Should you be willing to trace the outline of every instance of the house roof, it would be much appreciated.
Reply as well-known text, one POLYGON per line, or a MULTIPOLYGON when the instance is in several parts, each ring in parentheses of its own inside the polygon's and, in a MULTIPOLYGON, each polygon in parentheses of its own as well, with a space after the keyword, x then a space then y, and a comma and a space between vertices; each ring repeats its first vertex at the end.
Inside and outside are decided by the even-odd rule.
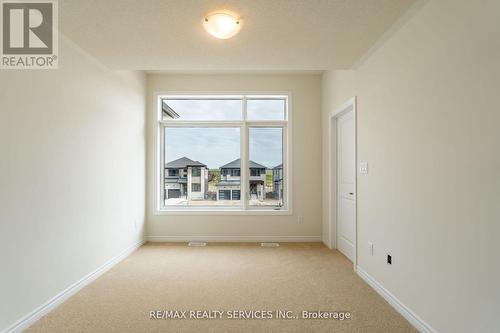
POLYGON ((166 164, 166 168, 170 168, 177 169, 184 168, 189 166, 193 166, 206 167, 206 165, 198 161, 194 161, 186 157, 183 157, 176 160, 169 162, 166 164))
POLYGON ((163 115, 170 118, 175 119, 179 118, 180 116, 164 101, 166 100, 162 100, 162 107, 163 115))
POLYGON ((272 169, 283 169, 283 164, 281 164, 276 166, 272 169))
MULTIPOLYGON (((239 169, 241 165, 240 160, 241 159, 237 159, 233 161, 228 163, 227 164, 220 167, 221 169, 234 168, 239 169)), ((267 169, 266 167, 262 165, 250 160, 250 168, 260 168, 267 169)))

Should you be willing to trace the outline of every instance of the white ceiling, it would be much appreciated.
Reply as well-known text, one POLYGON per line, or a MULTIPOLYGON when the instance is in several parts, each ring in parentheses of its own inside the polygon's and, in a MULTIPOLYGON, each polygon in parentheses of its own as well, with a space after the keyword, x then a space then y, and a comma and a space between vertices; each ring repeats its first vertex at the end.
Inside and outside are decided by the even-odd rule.
POLYGON ((111 68, 159 71, 202 71, 255 70, 259 71, 276 70, 298 71, 336 69, 347 69, 366 52, 385 31, 416 1, 414 0, 112 0, 59 0, 59 25, 64 34, 111 68), (238 13, 244 22, 239 35, 227 40, 217 40, 206 33, 202 26, 203 15, 218 9, 226 9, 238 13))

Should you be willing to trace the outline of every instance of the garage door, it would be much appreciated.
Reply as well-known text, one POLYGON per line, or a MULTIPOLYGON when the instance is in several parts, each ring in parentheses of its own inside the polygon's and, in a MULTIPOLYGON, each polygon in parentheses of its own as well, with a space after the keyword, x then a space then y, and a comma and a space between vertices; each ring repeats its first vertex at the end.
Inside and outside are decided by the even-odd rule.
POLYGON ((181 194, 180 189, 169 189, 168 192, 168 196, 169 200, 171 198, 180 198, 181 194))
POLYGON ((240 190, 233 190, 232 193, 232 200, 240 200, 240 190))
POLYGON ((219 190, 219 200, 230 200, 231 198, 231 191, 229 190, 219 190))

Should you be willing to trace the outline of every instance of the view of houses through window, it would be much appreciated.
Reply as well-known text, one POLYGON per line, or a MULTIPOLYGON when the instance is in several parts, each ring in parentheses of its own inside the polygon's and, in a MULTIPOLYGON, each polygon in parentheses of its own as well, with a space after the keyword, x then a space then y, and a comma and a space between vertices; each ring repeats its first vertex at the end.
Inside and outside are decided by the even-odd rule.
POLYGON ((249 192, 249 206, 267 205, 278 206, 282 205, 283 195, 283 171, 282 173, 283 166, 282 162, 283 152, 283 133, 282 128, 266 127, 249 127, 249 157, 250 161, 249 192), (255 162, 258 161, 265 163, 266 165, 255 162))
POLYGON ((286 133, 286 97, 237 98, 230 96, 225 99, 221 97, 211 99, 191 98, 161 99, 162 107, 163 154, 164 171, 162 198, 165 207, 203 206, 218 207, 281 208, 285 205, 284 140, 286 133), (242 171, 242 141, 247 143, 246 173, 242 171), (251 111, 252 121, 246 121, 246 111, 251 111), (245 102, 250 106, 247 110, 245 102))

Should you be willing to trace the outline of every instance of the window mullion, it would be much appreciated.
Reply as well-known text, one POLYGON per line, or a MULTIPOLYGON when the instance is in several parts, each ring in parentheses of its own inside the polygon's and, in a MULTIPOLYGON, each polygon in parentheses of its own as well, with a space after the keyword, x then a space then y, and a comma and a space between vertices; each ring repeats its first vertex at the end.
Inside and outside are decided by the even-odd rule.
POLYGON ((287 121, 283 121, 279 120, 278 121, 274 120, 267 120, 263 121, 247 121, 247 126, 254 127, 282 127, 287 125, 288 123, 287 121))
POLYGON ((243 98, 243 125, 241 129, 241 141, 240 178, 240 199, 242 203, 242 207, 245 212, 248 208, 248 201, 249 200, 248 193, 248 172, 249 168, 247 167, 248 163, 248 128, 246 123, 247 109, 247 101, 245 95, 243 98))
POLYGON ((289 170, 290 166, 289 151, 289 137, 288 126, 286 125, 281 128, 283 128, 282 143, 283 141, 282 152, 282 178, 284 178, 284 182, 282 179, 283 195, 282 202, 283 206, 282 209, 288 209, 290 200, 291 198, 289 194, 289 186, 291 174, 289 170))
POLYGON ((242 102, 243 109, 242 112, 243 121, 247 122, 247 98, 248 97, 244 96, 242 102))
POLYGON ((165 136, 164 138, 165 132, 165 126, 160 124, 160 126, 158 126, 159 130, 158 137, 159 135, 160 143, 159 147, 160 151, 158 152, 160 163, 159 170, 160 182, 161 186, 158 197, 160 198, 159 206, 162 210, 165 206, 165 145, 165 136))

